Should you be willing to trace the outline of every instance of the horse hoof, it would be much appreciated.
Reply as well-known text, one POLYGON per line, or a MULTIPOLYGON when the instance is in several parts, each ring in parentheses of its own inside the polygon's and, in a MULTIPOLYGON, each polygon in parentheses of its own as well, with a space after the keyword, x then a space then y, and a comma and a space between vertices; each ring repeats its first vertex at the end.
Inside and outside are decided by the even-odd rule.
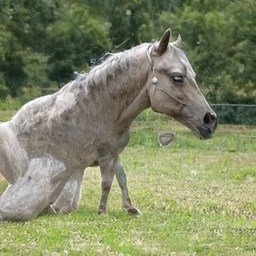
POLYGON ((99 209, 98 212, 99 215, 106 215, 106 210, 99 209))
POLYGON ((134 216, 137 216, 142 214, 139 209, 133 208, 129 208, 128 210, 127 208, 127 213, 134 216))

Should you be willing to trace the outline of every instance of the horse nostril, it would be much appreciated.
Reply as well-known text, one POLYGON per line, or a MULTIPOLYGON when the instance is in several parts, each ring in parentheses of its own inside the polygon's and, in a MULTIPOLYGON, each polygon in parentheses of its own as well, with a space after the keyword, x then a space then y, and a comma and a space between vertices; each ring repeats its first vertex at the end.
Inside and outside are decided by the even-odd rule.
POLYGON ((204 123, 208 125, 215 122, 217 119, 217 115, 214 113, 207 112, 204 117, 204 123))

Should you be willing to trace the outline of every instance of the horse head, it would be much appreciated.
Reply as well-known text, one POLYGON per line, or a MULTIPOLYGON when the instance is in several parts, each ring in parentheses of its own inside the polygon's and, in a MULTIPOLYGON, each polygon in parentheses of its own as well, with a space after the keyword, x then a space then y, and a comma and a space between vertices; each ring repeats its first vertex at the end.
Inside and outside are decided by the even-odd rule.
POLYGON ((169 44, 169 40, 171 32, 169 28, 163 35, 159 42, 156 43, 149 47, 147 51, 147 58, 151 65, 151 70, 147 84, 147 92, 150 99, 151 106, 154 111, 165 114, 174 118, 192 130, 195 135, 201 139, 206 139, 211 137, 217 126, 217 116, 206 101, 197 84, 196 79, 196 75, 184 52, 177 47, 181 42, 180 35, 175 42, 169 44))

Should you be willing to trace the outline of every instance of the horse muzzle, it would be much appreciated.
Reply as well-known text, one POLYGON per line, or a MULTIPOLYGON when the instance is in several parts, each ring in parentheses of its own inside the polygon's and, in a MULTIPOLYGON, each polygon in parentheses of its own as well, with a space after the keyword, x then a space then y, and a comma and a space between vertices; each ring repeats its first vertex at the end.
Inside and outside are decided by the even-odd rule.
POLYGON ((197 128, 198 130, 198 135, 200 139, 207 139, 211 138, 217 127, 217 116, 215 112, 213 111, 209 112, 207 112, 204 116, 203 120, 203 124, 202 126, 197 128))

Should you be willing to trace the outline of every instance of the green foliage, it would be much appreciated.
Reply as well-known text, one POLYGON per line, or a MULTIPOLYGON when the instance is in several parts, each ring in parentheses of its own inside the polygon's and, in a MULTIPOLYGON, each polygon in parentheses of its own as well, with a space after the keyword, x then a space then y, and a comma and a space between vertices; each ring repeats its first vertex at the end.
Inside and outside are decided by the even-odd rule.
POLYGON ((245 1, 194 1, 190 4, 184 4, 177 14, 166 12, 162 13, 161 19, 162 23, 173 25, 175 31, 181 31, 182 35, 185 40, 186 44, 185 48, 188 50, 188 54, 198 75, 198 80, 211 102, 228 103, 256 103, 256 77, 254 71, 256 67, 255 60, 256 49, 255 42, 255 30, 247 29, 256 25, 254 1, 247 0, 245 1))
POLYGON ((90 63, 91 58, 95 56, 98 58, 105 50, 110 48, 111 43, 108 37, 108 24, 101 21, 101 19, 97 19, 90 15, 88 7, 86 5, 68 4, 63 4, 62 9, 62 15, 59 20, 47 28, 48 42, 48 51, 49 55, 48 64, 49 64, 48 68, 49 78, 58 82, 66 82, 72 79, 73 72, 76 70, 85 70, 90 63))
MULTIPOLYGON (((41 72, 38 64, 38 70, 29 69, 33 64, 33 59, 29 60, 30 54, 35 56, 39 52, 43 52, 45 48, 45 29, 49 23, 54 21, 54 14, 52 9, 52 3, 48 3, 44 1, 29 1, 25 0, 19 1, 13 1, 1 0, 0 17, 2 30, 0 30, 0 74, 1 94, 6 94, 9 92, 11 96, 15 97, 20 95, 23 86, 35 82, 31 78, 30 71, 35 71, 40 78, 37 85, 42 86, 40 79, 45 76, 45 72, 41 72)), ((39 61, 39 65, 43 62, 39 61)))
POLYGON ((174 39, 180 33, 185 42, 183 48, 187 53, 198 75, 197 79, 203 91, 212 103, 233 103, 256 104, 256 98, 256 45, 256 35, 255 31, 256 21, 255 0, 213 1, 209 0, 181 1, 134 0, 130 1, 110 0, 63 1, 25 0, 18 1, 2 0, 0 4, 0 100, 9 95, 14 97, 23 95, 23 87, 39 86, 43 94, 48 87, 55 87, 70 80, 74 71, 85 71, 92 64, 92 60, 96 60, 108 51, 120 51, 131 47, 145 41, 150 41, 158 39, 167 27, 172 27, 174 39))

